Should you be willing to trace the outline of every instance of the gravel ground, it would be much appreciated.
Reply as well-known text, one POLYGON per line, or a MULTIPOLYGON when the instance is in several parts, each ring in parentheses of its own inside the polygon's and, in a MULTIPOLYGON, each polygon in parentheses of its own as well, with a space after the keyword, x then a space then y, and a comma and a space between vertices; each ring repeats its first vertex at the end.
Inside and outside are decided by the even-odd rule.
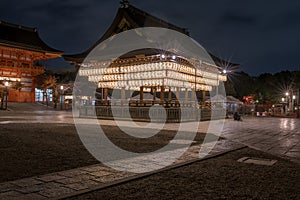
POLYGON ((162 172, 149 177, 133 181, 120 185, 105 189, 92 192, 76 197, 70 199, 146 199, 300 199, 300 165, 289 161, 277 158, 268 154, 247 148, 226 154, 220 157, 198 162, 182 167, 162 172), (242 163, 237 162, 238 159, 245 156, 249 156, 263 158, 276 159, 279 161, 272 166, 266 166, 242 163))
MULTIPOLYGON (((32 123, 18 123, 16 124, 0 124, 0 155, 0 182, 2 182, 59 171, 66 170, 99 163, 85 148, 81 142, 73 124, 54 124, 32 123)), ((102 126, 104 131, 115 144, 124 149, 134 152, 150 152, 162 147, 168 143, 174 136, 176 132, 172 131, 162 131, 154 137, 147 139, 143 139, 133 138, 123 133, 118 127, 108 126, 102 126)), ((195 140, 199 143, 204 139, 204 134, 199 133, 195 140)), ((175 147, 181 147, 181 144, 175 144, 175 147)))
POLYGON ((23 178, 73 168, 98 163, 86 150, 81 143, 79 138, 75 132, 75 126, 63 124, 1 124, 0 143, 1 160, 0 171, 0 180, 1 182, 23 178))

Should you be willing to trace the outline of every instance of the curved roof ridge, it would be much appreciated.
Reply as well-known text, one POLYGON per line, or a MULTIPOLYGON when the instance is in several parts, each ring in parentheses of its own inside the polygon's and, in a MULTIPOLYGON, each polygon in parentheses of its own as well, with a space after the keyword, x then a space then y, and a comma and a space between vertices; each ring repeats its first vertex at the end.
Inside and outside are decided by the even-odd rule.
MULTIPOLYGON (((146 12, 130 4, 129 5, 127 9, 140 13, 140 14, 150 18, 157 22, 158 24, 162 24, 167 25, 165 26, 169 28, 173 29, 172 28, 180 32, 189 36, 189 33, 186 28, 183 28, 171 23, 164 20, 146 12)), ((139 25, 143 27, 143 25, 141 24, 139 25)))
POLYGON ((27 31, 37 32, 37 28, 35 26, 34 28, 32 27, 25 26, 11 23, 1 20, 0 21, 0 25, 8 26, 14 28, 16 28, 27 31))
POLYGON ((1 45, 20 48, 39 52, 46 52, 58 54, 62 54, 64 52, 51 47, 44 42, 40 37, 38 32, 36 28, 33 28, 15 24, 2 21, 0 21, 0 41, 1 45))

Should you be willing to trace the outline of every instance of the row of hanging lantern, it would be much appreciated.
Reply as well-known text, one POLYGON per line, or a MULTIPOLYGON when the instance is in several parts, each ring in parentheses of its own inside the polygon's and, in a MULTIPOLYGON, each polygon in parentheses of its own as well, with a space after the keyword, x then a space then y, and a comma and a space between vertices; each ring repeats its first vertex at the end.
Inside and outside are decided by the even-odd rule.
POLYGON ((217 80, 209 79, 192 75, 185 74, 173 71, 163 70, 159 71, 147 72, 135 73, 117 74, 98 76, 89 76, 89 81, 94 82, 100 82, 119 81, 134 80, 138 81, 141 80, 145 80, 147 83, 147 85, 151 85, 156 84, 158 78, 159 79, 169 78, 175 80, 186 82, 193 82, 205 84, 213 86, 217 86, 218 85, 218 81, 217 80))
MULTIPOLYGON (((219 85, 219 81, 226 81, 227 78, 226 75, 221 74, 212 72, 214 70, 206 71, 202 68, 198 66, 196 68, 191 65, 184 65, 179 63, 173 62, 167 60, 165 61, 155 62, 149 63, 120 66, 111 65, 110 67, 100 67, 97 65, 86 67, 80 68, 79 73, 80 76, 88 76, 89 81, 95 82, 99 82, 99 87, 115 88, 126 87, 153 86, 167 86, 188 88, 188 89, 192 88, 198 90, 204 90, 209 91, 213 88, 211 87, 219 85)), ((203 63, 201 61, 201 66, 203 63)), ((217 66, 211 65, 215 67, 217 66)))
POLYGON ((109 75, 119 73, 131 73, 151 71, 167 70, 171 70, 188 74, 200 76, 207 78, 216 79, 220 76, 219 80, 223 80, 226 76, 222 75, 218 75, 217 73, 208 72, 201 69, 196 69, 196 73, 194 67, 184 65, 172 62, 159 62, 155 63, 152 63, 128 66, 114 67, 113 66, 104 68, 98 67, 81 68, 79 71, 79 75, 83 76, 98 75, 109 75))
MULTIPOLYGON (((98 85, 99 88, 110 88, 114 89, 119 88, 117 89, 124 88, 135 88, 139 89, 140 86, 151 87, 155 87, 164 86, 176 88, 183 88, 188 89, 190 90, 195 89, 195 83, 171 79, 169 78, 164 78, 166 79, 161 79, 141 80, 121 81, 119 81, 99 82, 98 85)), ((201 84, 196 83, 196 90, 200 90, 211 91, 213 86, 201 84)))

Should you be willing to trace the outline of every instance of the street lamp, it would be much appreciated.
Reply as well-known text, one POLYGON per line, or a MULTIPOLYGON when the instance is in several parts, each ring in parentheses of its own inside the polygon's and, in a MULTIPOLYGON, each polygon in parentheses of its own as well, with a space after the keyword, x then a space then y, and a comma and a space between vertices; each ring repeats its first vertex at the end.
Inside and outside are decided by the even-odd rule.
POLYGON ((61 100, 60 98, 61 109, 62 111, 62 107, 63 101, 62 103, 63 99, 63 95, 62 97, 64 86, 62 85, 60 86, 61 96, 60 94, 61 100))
POLYGON ((5 100, 6 98, 5 110, 7 110, 8 98, 8 83, 9 85, 8 81, 5 82, 6 92, 6 96, 5 100))
POLYGON ((290 112, 290 107, 291 105, 289 96, 289 92, 287 92, 285 93, 286 99, 286 104, 287 102, 286 109, 287 107, 287 112, 290 112))
POLYGON ((218 99, 219 91, 219 83, 220 79, 219 81, 219 75, 226 75, 231 71, 229 71, 225 69, 221 70, 223 71, 218 71, 219 73, 217 75, 217 79, 216 94, 216 95, 218 99))
POLYGON ((294 103, 295 105, 296 96, 294 95, 292 95, 292 106, 291 104, 292 108, 293 114, 295 110, 295 106, 294 103))

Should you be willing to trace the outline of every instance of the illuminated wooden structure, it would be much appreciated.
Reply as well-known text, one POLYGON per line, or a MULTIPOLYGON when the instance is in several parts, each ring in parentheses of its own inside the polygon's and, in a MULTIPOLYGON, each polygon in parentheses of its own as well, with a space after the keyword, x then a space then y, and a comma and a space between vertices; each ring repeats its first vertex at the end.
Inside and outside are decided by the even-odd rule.
POLYGON ((151 55, 137 58, 133 57, 115 60, 108 68, 100 68, 104 65, 101 61, 90 67, 84 67, 80 68, 79 73, 80 76, 87 76, 89 81, 97 83, 99 88, 104 88, 103 99, 107 100, 107 89, 117 89, 121 90, 121 99, 123 100, 128 99, 125 96, 125 90, 140 91, 140 104, 144 106, 143 92, 151 92, 153 95, 153 100, 155 100, 156 92, 160 92, 160 104, 173 103, 171 93, 185 92, 185 101, 189 101, 187 92, 192 91, 211 91, 213 86, 218 86, 219 81, 226 81, 226 75, 218 74, 212 70, 210 72, 209 68, 218 67, 205 62, 191 63, 184 58, 176 55, 170 52, 165 52, 165 54, 161 54, 153 49, 143 49, 138 52, 151 52, 151 55), (168 99, 165 99, 165 93, 168 93, 168 99))
POLYGON ((36 28, 31 28, 0 21, 0 84, 7 81, 9 82, 9 90, 8 101, 15 102, 35 102, 35 77, 40 74, 44 74, 44 66, 42 66, 36 61, 54 58, 61 56, 63 52, 53 49, 43 42, 38 33, 36 28), (14 87, 18 81, 19 83, 19 87, 14 87))
MULTIPOLYGON (((201 91, 203 105, 205 102, 206 92, 219 85, 219 81, 226 81, 226 74, 218 73, 222 71, 221 63, 229 63, 214 56, 212 56, 216 64, 215 65, 199 60, 191 60, 168 51, 164 51, 150 48, 144 49, 138 49, 121 56, 112 62, 108 68, 102 68, 108 61, 99 61, 92 63, 83 63, 84 60, 93 49, 94 47, 115 34, 131 29, 143 27, 160 27, 170 29, 189 35, 187 30, 164 21, 141 10, 133 6, 124 0, 121 5, 111 26, 97 42, 89 49, 81 54, 71 55, 64 55, 64 58, 72 64, 80 66, 79 75, 88 77, 89 81, 98 84, 98 88, 101 88, 101 99, 96 110, 98 116, 110 117, 112 114, 109 105, 120 106, 121 111, 123 105, 129 105, 131 110, 131 117, 142 119, 149 118, 149 107, 158 104, 173 112, 174 119, 178 120, 178 107, 189 107, 194 110, 199 108, 199 103, 194 95, 201 91), (119 90, 120 95, 118 100, 108 101, 108 94, 110 89, 119 90), (134 100, 128 95, 128 91, 135 91, 139 93, 139 98, 134 100), (144 93, 152 94, 152 99, 144 99, 144 93), (133 116, 133 113, 146 113, 142 115, 133 116), (177 97, 182 96, 183 101, 179 102, 177 97), (144 109, 146 112, 139 112, 144 109)), ((238 65, 230 63, 231 67, 238 67, 238 65)), ((84 114, 90 113, 85 109, 84 114)), ((187 115, 192 115, 188 110, 187 115)), ((168 120, 170 118, 167 110, 168 120)), ((120 115, 119 117, 125 117, 120 115)))

